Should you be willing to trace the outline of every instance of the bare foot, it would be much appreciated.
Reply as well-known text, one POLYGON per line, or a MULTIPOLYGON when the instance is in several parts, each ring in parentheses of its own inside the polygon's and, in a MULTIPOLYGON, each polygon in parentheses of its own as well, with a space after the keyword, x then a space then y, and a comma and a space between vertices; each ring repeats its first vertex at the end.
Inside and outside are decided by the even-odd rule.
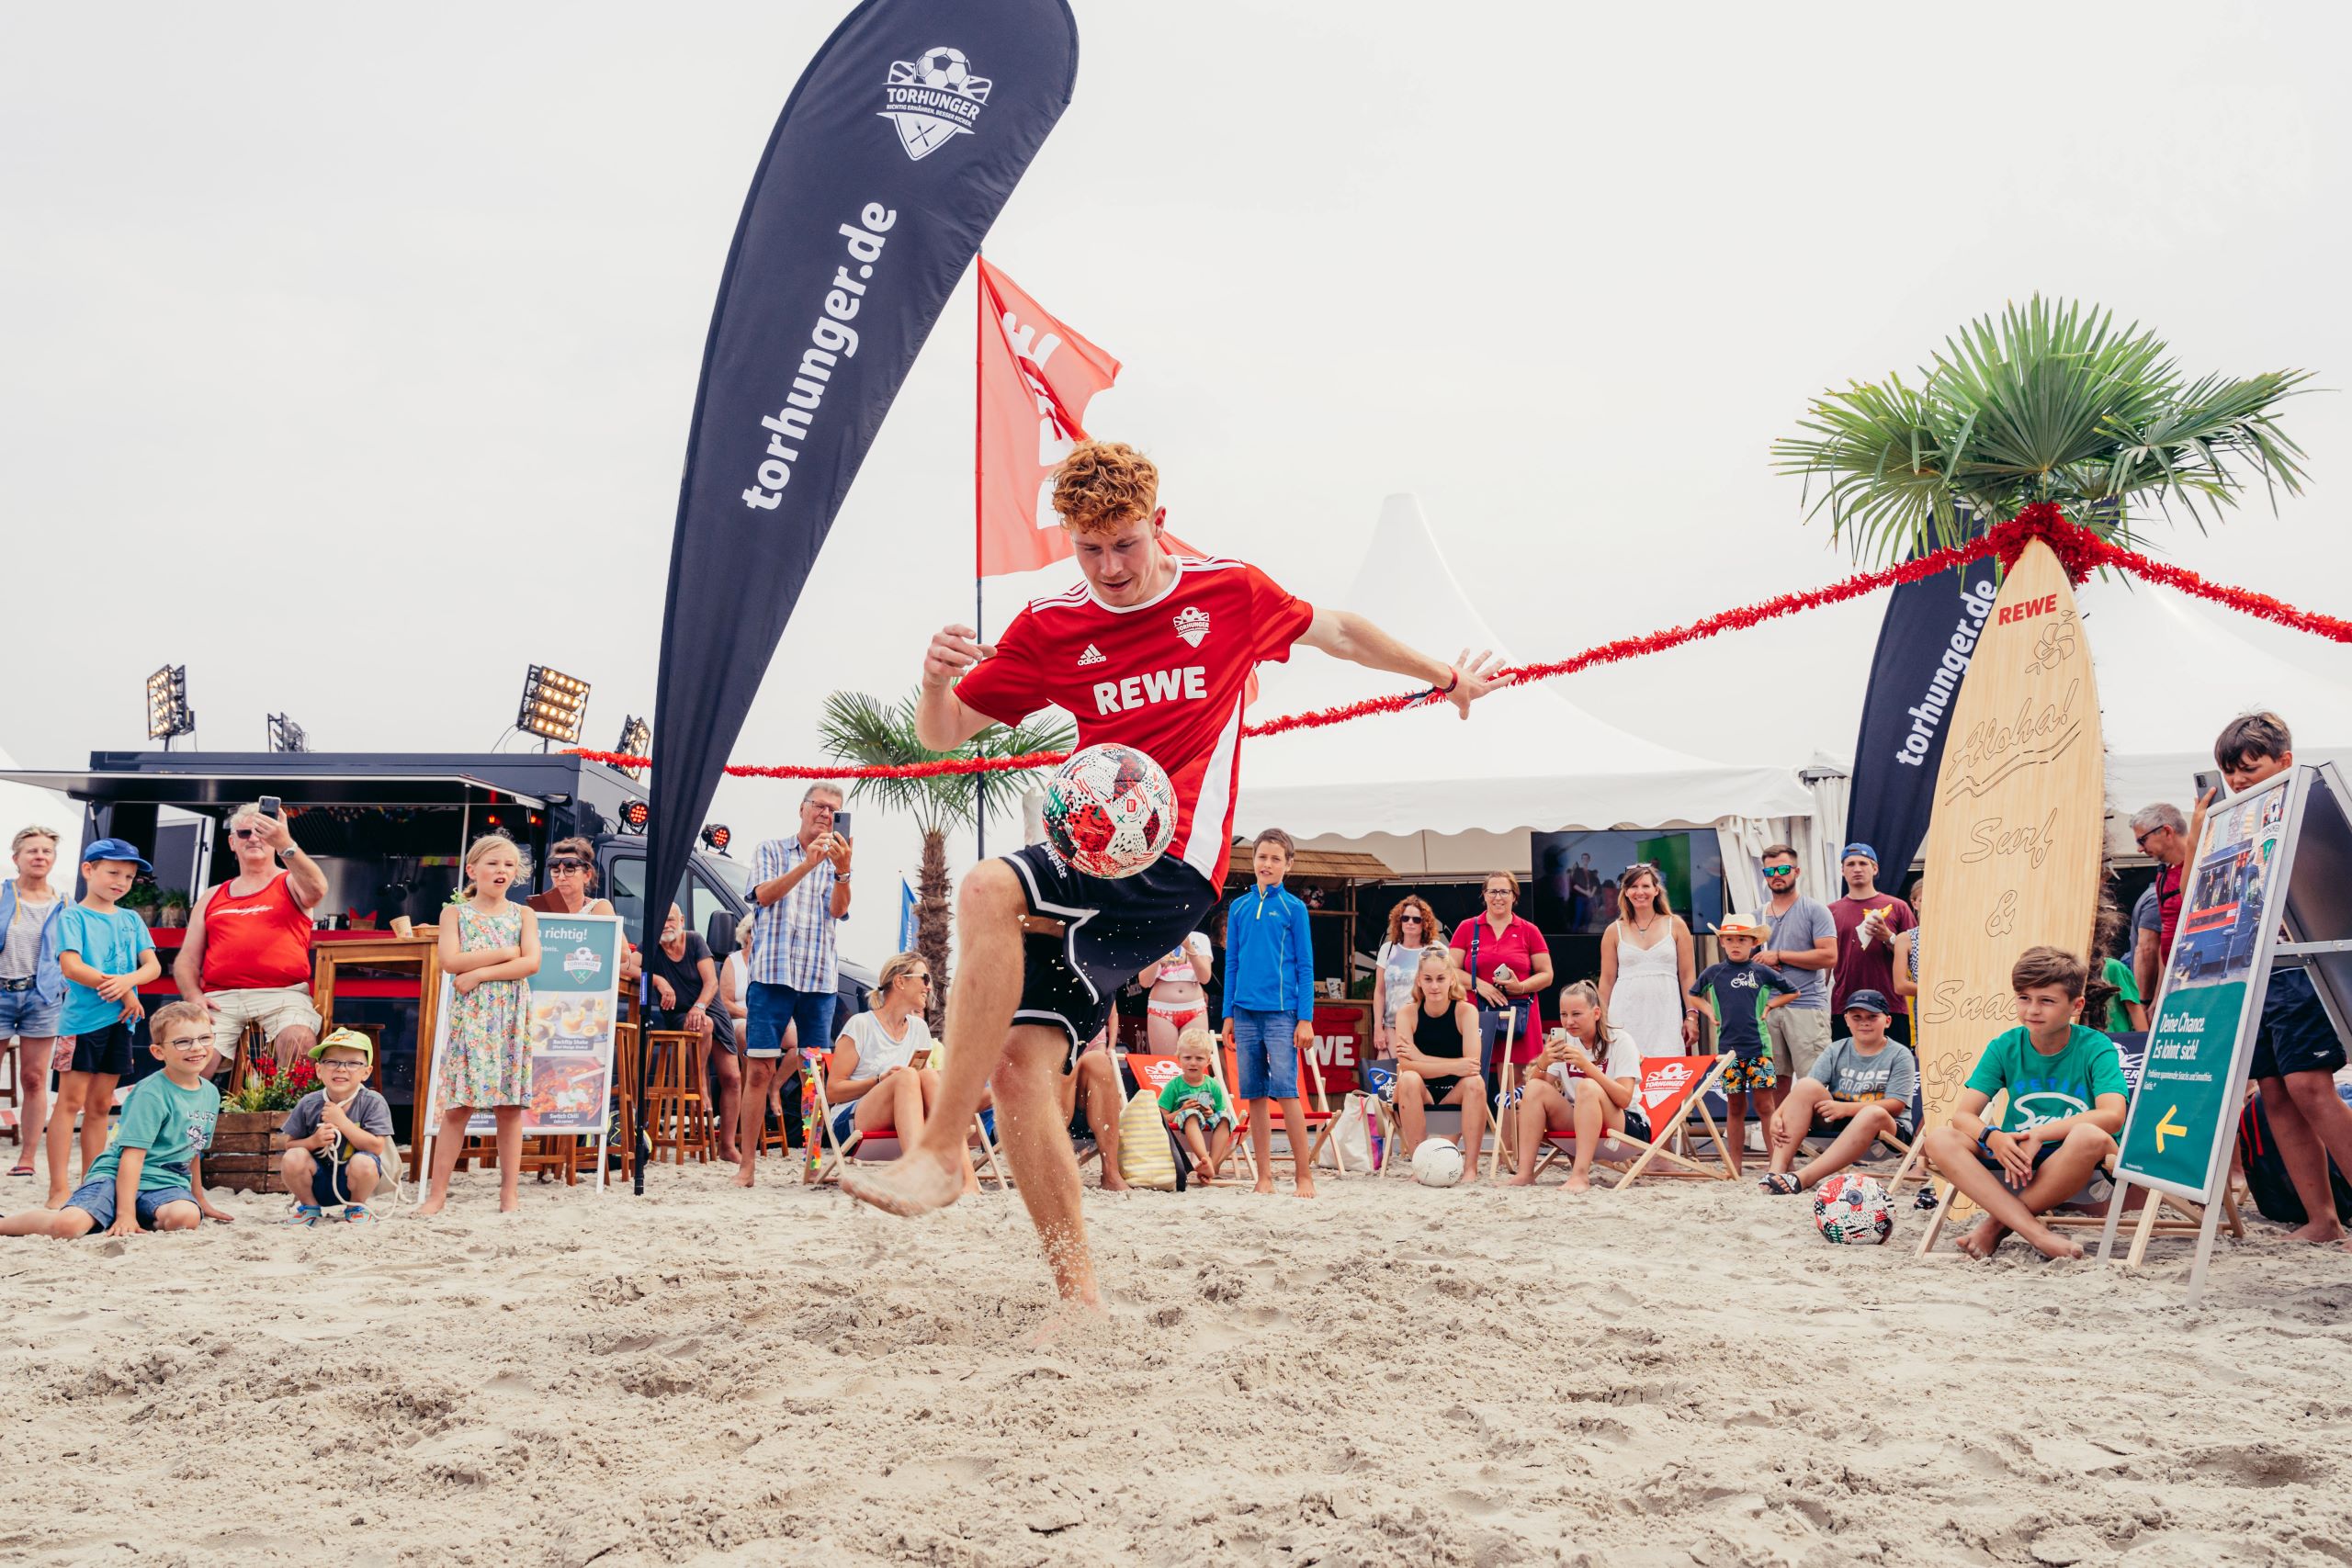
POLYGON ((1294 1190, 1295 1196, 1303 1199, 1313 1198, 1317 1194, 1312 1177, 1301 1172, 1295 1179, 1294 1190))
POLYGON ((1988 1260, 2008 1233, 2007 1228, 1992 1219, 1988 1215, 1955 1240, 1959 1251, 1979 1260, 1988 1260))
POLYGON ((519 1201, 511 1202, 502 1201, 497 1212, 503 1215, 519 1213, 520 1209, 519 1201))
POLYGON ((433 1217, 441 1213, 446 1205, 446 1197, 429 1197, 417 1206, 415 1213, 418 1217, 433 1217))
POLYGON ((960 1175, 954 1163, 909 1150, 897 1160, 879 1165, 854 1167, 843 1170, 840 1184, 853 1198, 901 1217, 916 1216, 948 1206, 962 1195, 960 1175))
MULTIPOLYGON (((2345 1239, 2346 1234, 2342 1225, 2332 1215, 2309 1222, 2289 1233, 2291 1239, 2320 1245, 2332 1244, 2345 1239)), ((49 1206, 53 1208, 61 1205, 53 1201, 49 1206)))
POLYGON ((1563 1190, 1566 1192, 1585 1192, 1590 1190, 1591 1185, 1589 1176, 1584 1173, 1572 1171, 1564 1185, 1563 1190))
POLYGON ((1107 1166, 1102 1173, 1101 1189, 1107 1191, 1129 1191, 1129 1185, 1121 1174, 1107 1166))
POLYGON ((1502 1185, 1514 1188, 1532 1186, 1534 1179, 1531 1170, 1530 1172, 1513 1176, 1502 1185))
POLYGON ((1256 1181, 1252 1190, 1254 1193, 1263 1195, 1272 1195, 1275 1190, 1272 1178, 1261 1177, 1256 1181))
POLYGON ((2085 1255, 2085 1250, 2081 1244, 2060 1233, 2047 1230, 2045 1226, 2042 1237, 2028 1236, 2044 1257, 2052 1259, 2081 1259, 2085 1255))
POLYGON ((755 1181, 755 1167, 742 1165, 739 1163, 739 1167, 732 1179, 734 1185, 747 1189, 752 1187, 755 1181))

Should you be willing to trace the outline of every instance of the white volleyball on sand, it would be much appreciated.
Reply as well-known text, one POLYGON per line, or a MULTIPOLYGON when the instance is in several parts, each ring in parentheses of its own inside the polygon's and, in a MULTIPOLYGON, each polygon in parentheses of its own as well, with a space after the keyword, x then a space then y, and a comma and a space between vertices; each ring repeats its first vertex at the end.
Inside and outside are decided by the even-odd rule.
POLYGON ((1452 1140, 1440 1137, 1426 1138, 1414 1151, 1411 1159, 1412 1174, 1417 1181, 1425 1186, 1444 1188, 1458 1184, 1464 1173, 1464 1162, 1462 1151, 1452 1140))

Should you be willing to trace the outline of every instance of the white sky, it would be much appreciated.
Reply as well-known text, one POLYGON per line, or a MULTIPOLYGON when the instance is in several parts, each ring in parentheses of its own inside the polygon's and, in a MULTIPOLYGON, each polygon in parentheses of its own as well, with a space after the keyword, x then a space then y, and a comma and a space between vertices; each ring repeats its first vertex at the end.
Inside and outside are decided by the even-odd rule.
MULTIPOLYGON (((1308 595, 1349 577, 1385 493, 1417 491, 1466 586, 1521 657, 1548 657, 1848 570, 1766 455, 1818 389, 1917 365, 1961 321, 2035 290, 2093 299, 2163 331, 2189 371, 2309 367, 2340 387, 2347 363, 2346 17, 2324 5, 1611 7, 1081 3, 1078 96, 989 241, 991 257, 1128 367, 1089 423, 1156 454, 1175 527, 1196 544, 1252 557, 1308 595)), ((0 12, 0 511, 13 604, 0 749, 36 767, 141 743, 143 676, 184 660, 207 746, 258 750, 266 711, 290 712, 320 749, 481 750, 506 725, 532 660, 591 679, 590 741, 650 705, 666 551, 701 343, 752 164, 796 76, 842 4, 728 6, 9 6, 0 12)), ((734 759, 819 761, 812 716, 829 689, 905 690, 929 628, 970 609, 971 295, 952 298, 834 530, 734 759)), ((1726 755, 1725 711, 1781 704, 1792 731, 1850 739, 1854 681, 1807 695, 1806 669, 1866 660, 1876 605, 1572 683, 1577 701, 1696 753, 1726 755)), ((2316 482, 2307 498, 2160 542, 2198 570, 2343 614, 2350 545, 2333 523, 2352 453, 2352 406, 2324 394, 2291 408, 2316 482)), ((891 872, 913 865, 912 836, 868 815, 854 952, 888 951, 891 872)), ((747 840, 781 828, 797 790, 729 783, 714 811, 747 840)))

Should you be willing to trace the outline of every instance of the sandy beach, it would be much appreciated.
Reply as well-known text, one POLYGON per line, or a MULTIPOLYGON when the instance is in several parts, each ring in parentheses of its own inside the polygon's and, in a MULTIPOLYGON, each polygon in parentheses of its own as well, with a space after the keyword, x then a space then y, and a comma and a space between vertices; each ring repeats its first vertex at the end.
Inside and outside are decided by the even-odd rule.
POLYGON ((743 1194, 716 1168, 656 1170, 650 1198, 527 1187, 520 1217, 497 1217, 488 1177, 462 1178, 448 1214, 359 1228, 281 1229, 282 1200, 222 1195, 242 1223, 189 1236, 6 1244, 0 1254, 8 1313, 0 1561, 52 1563, 1156 1562, 1738 1564, 2307 1564, 2352 1562, 2352 1257, 2293 1247, 2268 1224, 2218 1250, 2204 1307, 2180 1310, 2188 1246, 2160 1242, 2145 1272, 2041 1262, 2015 1244, 1990 1266, 1911 1257, 1920 1220, 1907 1213, 1888 1247, 1833 1248, 1812 1235, 1808 1205, 1722 1184, 1663 1183, 1621 1194, 1422 1190, 1403 1178, 1329 1179, 1313 1204, 1235 1191, 1087 1195, 1114 1311, 1109 1326, 1033 1350, 1050 1291, 1017 1199, 994 1192, 911 1224, 785 1180, 743 1194))

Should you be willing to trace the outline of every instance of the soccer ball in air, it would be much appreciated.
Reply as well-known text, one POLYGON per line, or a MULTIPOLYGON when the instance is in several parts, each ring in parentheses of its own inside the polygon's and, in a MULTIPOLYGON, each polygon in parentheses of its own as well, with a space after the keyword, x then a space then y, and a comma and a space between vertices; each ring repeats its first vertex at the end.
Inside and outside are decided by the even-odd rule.
POLYGON ((1444 1188, 1458 1184, 1464 1173, 1464 1158, 1461 1149, 1451 1140, 1443 1138, 1428 1138, 1414 1150, 1411 1161, 1412 1175, 1423 1186, 1444 1188))
POLYGON ((1873 1177, 1841 1173, 1828 1178, 1815 1189, 1814 1205, 1815 1224, 1824 1240, 1836 1244, 1874 1245, 1885 1242, 1894 1226, 1892 1204, 1883 1186, 1873 1177))
POLYGON ((915 62, 916 73, 924 85, 936 89, 960 89, 969 76, 968 59, 959 51, 952 48, 937 47, 926 51, 915 62))
POLYGON ((1048 844, 1057 856, 1082 874, 1103 878, 1121 878, 1138 874, 1159 860, 1172 840, 1177 813, 1175 791, 1166 773, 1145 753, 1126 746, 1106 743, 1085 748, 1065 761, 1046 784, 1044 816, 1048 844))

